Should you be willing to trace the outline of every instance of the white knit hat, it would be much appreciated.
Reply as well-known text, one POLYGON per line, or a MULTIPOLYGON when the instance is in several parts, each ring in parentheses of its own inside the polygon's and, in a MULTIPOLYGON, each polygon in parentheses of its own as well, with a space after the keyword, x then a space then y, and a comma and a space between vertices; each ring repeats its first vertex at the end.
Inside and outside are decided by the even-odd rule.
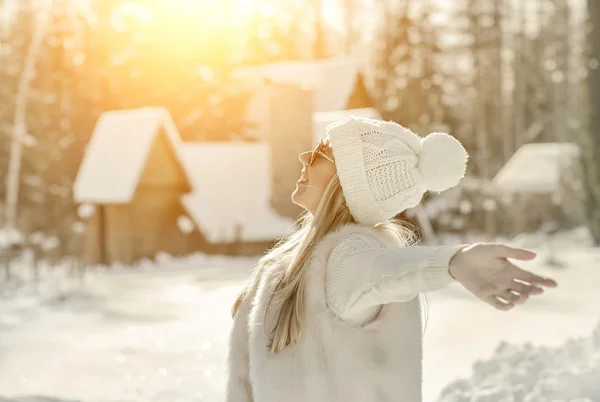
POLYGON ((418 204, 426 191, 441 192, 457 185, 465 173, 468 154, 459 141, 450 135, 442 133, 433 133, 422 138, 397 123, 380 121, 365 118, 349 117, 340 121, 330 124, 327 129, 343 193, 350 211, 358 223, 372 225, 386 221, 401 212, 418 204))

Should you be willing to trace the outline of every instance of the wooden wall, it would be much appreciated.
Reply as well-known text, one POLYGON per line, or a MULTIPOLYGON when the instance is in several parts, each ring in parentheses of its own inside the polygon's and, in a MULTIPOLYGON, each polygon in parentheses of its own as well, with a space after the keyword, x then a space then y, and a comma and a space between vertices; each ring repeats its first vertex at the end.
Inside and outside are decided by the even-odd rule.
POLYGON ((104 261, 103 249, 104 250, 103 244, 104 238, 102 233, 103 225, 104 206, 98 205, 93 215, 89 219, 86 224, 86 230, 83 242, 83 250, 84 258, 88 264, 96 264, 105 262, 104 261))
POLYGON ((110 204, 98 206, 94 215, 89 221, 85 244, 87 260, 92 263, 110 263, 117 261, 130 264, 141 258, 153 258, 157 252, 164 251, 174 255, 184 254, 190 251, 190 237, 182 233, 177 226, 177 218, 186 214, 180 202, 181 195, 190 190, 189 184, 171 146, 163 132, 155 138, 148 156, 145 167, 137 184, 137 189, 131 202, 126 204, 110 204))
POLYGON ((106 206, 106 224, 105 245, 107 261, 121 261, 129 264, 141 258, 153 258, 157 252, 163 251, 173 255, 179 255, 187 253, 190 247, 188 236, 181 232, 177 225, 177 218, 185 213, 179 201, 179 194, 168 189, 154 188, 142 188, 137 191, 136 196, 131 204, 111 205, 106 206))
POLYGON ((169 141, 164 133, 160 133, 156 138, 148 156, 144 170, 139 181, 137 189, 152 188, 171 189, 175 191, 190 191, 183 169, 178 161, 169 141))
POLYGON ((159 135, 156 140, 149 154, 145 168, 140 178, 134 197, 130 203, 98 205, 95 213, 88 222, 85 241, 85 253, 86 261, 91 264, 120 262, 126 264, 132 264, 142 258, 153 259, 158 252, 165 252, 176 256, 200 251, 210 254, 244 255, 249 256, 263 254, 274 242, 262 242, 235 244, 209 244, 197 230, 187 235, 181 232, 177 224, 178 217, 187 215, 180 201, 181 195, 191 190, 183 171, 164 135, 159 135))
POLYGON ((346 106, 346 109, 350 109, 367 108, 376 107, 369 93, 364 81, 364 76, 359 73, 355 81, 355 85, 354 90, 350 97, 346 106))

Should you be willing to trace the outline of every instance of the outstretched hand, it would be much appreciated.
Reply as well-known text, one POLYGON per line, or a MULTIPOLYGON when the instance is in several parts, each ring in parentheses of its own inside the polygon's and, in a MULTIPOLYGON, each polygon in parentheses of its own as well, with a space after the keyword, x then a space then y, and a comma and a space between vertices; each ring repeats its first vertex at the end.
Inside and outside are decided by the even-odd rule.
POLYGON ((543 293, 543 287, 556 287, 557 283, 553 280, 539 276, 524 270, 511 263, 508 259, 525 260, 532 260, 537 255, 530 251, 510 247, 500 244, 487 244, 479 243, 467 247, 458 252, 450 261, 449 270, 450 274, 468 290, 481 300, 500 310, 506 311, 511 309, 517 304, 521 304, 528 300, 529 296, 543 293))

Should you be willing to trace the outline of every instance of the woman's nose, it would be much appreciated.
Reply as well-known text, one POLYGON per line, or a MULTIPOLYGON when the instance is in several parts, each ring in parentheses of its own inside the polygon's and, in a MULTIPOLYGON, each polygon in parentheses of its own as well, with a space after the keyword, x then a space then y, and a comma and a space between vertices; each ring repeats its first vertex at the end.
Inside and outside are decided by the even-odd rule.
POLYGON ((301 163, 305 166, 308 166, 310 160, 311 152, 304 152, 300 154, 299 154, 298 158, 301 163))

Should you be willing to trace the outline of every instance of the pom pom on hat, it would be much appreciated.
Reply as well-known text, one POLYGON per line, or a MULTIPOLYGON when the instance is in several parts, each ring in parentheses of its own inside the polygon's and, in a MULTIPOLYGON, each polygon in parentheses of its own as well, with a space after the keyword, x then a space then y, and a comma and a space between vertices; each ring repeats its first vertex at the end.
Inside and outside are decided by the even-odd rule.
POLYGON ((466 171, 468 155, 466 151, 460 142, 452 136, 444 133, 431 133, 422 139, 422 149, 419 158, 418 167, 421 173, 425 186, 429 191, 438 192, 444 191, 457 185, 464 176, 466 171))

